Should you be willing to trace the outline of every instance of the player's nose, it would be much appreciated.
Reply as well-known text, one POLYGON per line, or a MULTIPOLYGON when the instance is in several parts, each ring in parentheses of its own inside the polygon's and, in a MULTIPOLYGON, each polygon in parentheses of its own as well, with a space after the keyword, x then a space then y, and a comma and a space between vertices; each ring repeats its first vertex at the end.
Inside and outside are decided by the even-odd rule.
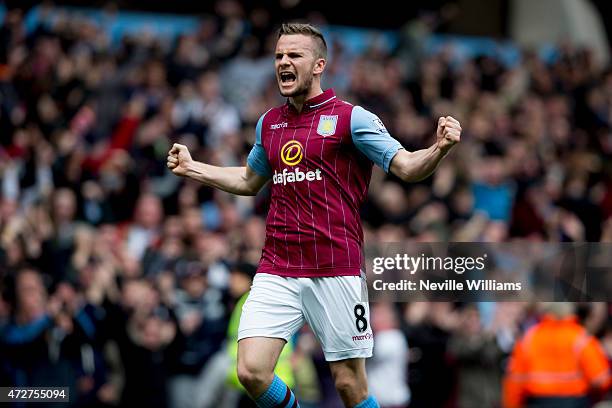
POLYGON ((283 54, 282 58, 281 58, 279 63, 281 66, 285 66, 289 65, 290 61, 290 59, 287 54, 283 54))

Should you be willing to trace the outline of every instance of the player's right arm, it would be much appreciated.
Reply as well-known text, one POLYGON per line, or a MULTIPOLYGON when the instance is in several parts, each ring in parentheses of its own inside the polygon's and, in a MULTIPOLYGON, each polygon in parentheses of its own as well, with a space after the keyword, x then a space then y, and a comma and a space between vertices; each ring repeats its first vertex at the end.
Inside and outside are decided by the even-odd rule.
POLYGON ((175 143, 168 154, 167 166, 174 174, 189 178, 215 188, 238 195, 256 195, 271 177, 270 165, 261 141, 261 132, 264 115, 260 117, 256 127, 256 141, 248 157, 247 166, 237 167, 223 167, 215 166, 193 160, 187 146, 175 143))
POLYGON ((171 169, 174 174, 192 179, 208 186, 214 187, 233 194, 242 195, 255 195, 265 184, 270 178, 257 174, 250 166, 234 167, 223 167, 215 166, 193 160, 187 147, 183 145, 175 143, 169 152, 167 160, 167 166, 171 169))

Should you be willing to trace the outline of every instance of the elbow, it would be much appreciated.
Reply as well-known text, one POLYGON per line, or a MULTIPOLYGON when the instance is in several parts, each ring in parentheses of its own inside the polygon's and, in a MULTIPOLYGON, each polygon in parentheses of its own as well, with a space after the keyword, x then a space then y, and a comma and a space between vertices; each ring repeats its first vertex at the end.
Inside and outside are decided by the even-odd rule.
POLYGON ((407 172, 402 172, 398 175, 397 175, 403 182, 410 183, 417 181, 413 175, 411 173, 407 172))
POLYGON ((233 193, 237 195, 246 196, 254 196, 258 193, 262 186, 258 184, 255 180, 251 179, 245 177, 241 179, 241 182, 235 186, 233 193))
POLYGON ((398 174, 395 174, 404 182, 409 183, 413 183, 421 181, 427 178, 429 176, 427 175, 418 174, 410 169, 405 169, 398 174))
POLYGON ((406 182, 409 182, 414 183, 422 181, 428 178, 429 176, 429 174, 425 175, 412 175, 406 179, 406 182))
POLYGON ((409 175, 402 175, 399 177, 403 182, 408 183, 412 183, 418 181, 413 177, 409 175))
POLYGON ((414 165, 413 155, 411 152, 403 151, 397 154, 393 159, 390 165, 390 172, 404 182, 409 183, 414 182, 418 182, 426 177, 420 177, 417 170, 414 165))
POLYGON ((419 182, 429 177, 433 171, 413 161, 405 160, 397 169, 394 173, 397 176, 403 181, 409 183, 419 182))
POLYGON ((238 194, 240 195, 247 196, 256 196, 260 190, 261 188, 260 186, 252 185, 247 184, 238 194))
POLYGON ((259 192, 249 187, 243 187, 241 188, 237 188, 229 190, 226 190, 226 191, 239 196, 254 196, 259 192))

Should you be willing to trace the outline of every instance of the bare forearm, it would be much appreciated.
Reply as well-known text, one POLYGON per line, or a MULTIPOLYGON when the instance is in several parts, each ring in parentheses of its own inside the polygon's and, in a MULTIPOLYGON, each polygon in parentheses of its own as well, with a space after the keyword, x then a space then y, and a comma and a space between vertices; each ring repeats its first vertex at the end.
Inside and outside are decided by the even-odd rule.
POLYGON ((413 182, 423 180, 433 173, 448 151, 443 151, 435 144, 428 148, 412 152, 400 150, 392 160, 390 168, 391 172, 406 182, 413 182))
POLYGON ((390 166, 390 171, 404 181, 409 182, 419 181, 427 177, 434 172, 440 162, 446 155, 452 147, 460 141, 461 129, 460 123, 455 119, 450 116, 438 118, 438 126, 436 132, 436 143, 426 149, 410 152, 403 150, 399 150, 392 159, 390 166))
POLYGON ((193 161, 187 170, 186 177, 212 187, 237 195, 255 195, 259 189, 247 180, 247 176, 246 167, 223 167, 215 166, 200 162, 193 161))

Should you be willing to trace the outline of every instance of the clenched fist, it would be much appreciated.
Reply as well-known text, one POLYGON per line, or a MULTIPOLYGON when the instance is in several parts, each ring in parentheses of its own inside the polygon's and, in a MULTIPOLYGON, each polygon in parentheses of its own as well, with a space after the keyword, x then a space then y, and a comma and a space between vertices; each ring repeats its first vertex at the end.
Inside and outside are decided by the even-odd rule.
POLYGON ((167 162, 167 167, 175 174, 181 176, 186 176, 191 164, 194 162, 191 156, 187 147, 183 145, 175 143, 172 147, 168 153, 167 162))
POLYGON ((459 121, 450 116, 440 117, 438 121, 437 133, 437 144, 440 149, 441 150, 446 153, 453 146, 460 141, 461 127, 459 121))

